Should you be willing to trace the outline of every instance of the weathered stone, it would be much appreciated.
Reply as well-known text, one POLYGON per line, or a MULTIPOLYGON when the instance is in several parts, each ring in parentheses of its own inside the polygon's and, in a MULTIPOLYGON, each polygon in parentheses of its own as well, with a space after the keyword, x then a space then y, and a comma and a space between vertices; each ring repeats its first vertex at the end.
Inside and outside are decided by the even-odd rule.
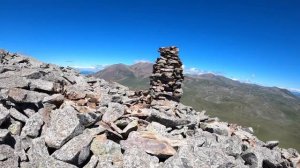
POLYGON ((18 121, 13 121, 13 122, 8 128, 8 129, 12 135, 20 135, 22 126, 22 123, 18 121))
POLYGON ((97 165, 98 161, 98 157, 94 155, 90 158, 89 162, 82 168, 95 168, 97 165))
POLYGON ((219 135, 222 135, 226 136, 230 135, 230 130, 227 124, 226 123, 216 122, 209 122, 211 123, 206 123, 202 125, 204 126, 201 126, 203 130, 213 133, 215 133, 219 135))
POLYGON ((23 90, 25 89, 12 88, 14 89, 10 89, 8 94, 8 98, 14 102, 19 103, 38 103, 42 102, 43 99, 48 96, 48 94, 36 92, 35 91, 23 90))
POLYGON ((73 100, 77 100, 82 99, 86 97, 86 93, 84 89, 83 90, 82 86, 78 85, 79 86, 73 85, 69 86, 66 89, 66 90, 65 94, 67 98, 73 100))
POLYGON ((38 136, 39 134, 39 132, 44 122, 43 123, 43 119, 40 113, 36 113, 28 119, 25 125, 22 130, 21 135, 22 136, 28 136, 34 138, 38 136))
POLYGON ((121 152, 121 148, 120 145, 112 141, 107 139, 105 134, 104 134, 96 136, 91 145, 91 150, 93 153, 95 155, 99 157, 99 162, 97 166, 98 167, 100 167, 100 165, 104 166, 106 165, 107 166, 111 165, 112 162, 114 166, 115 165, 122 165, 123 161, 123 156, 121 152))
POLYGON ((148 120, 157 122, 164 125, 168 127, 174 127, 182 125, 186 125, 190 123, 190 120, 186 119, 184 119, 178 118, 174 116, 168 115, 165 113, 158 112, 157 110, 152 110, 151 115, 148 119, 148 120))
POLYGON ((246 166, 240 165, 236 165, 234 157, 227 156, 222 150, 215 148, 210 148, 193 146, 193 144, 187 144, 189 145, 182 146, 177 153, 173 156, 166 160, 162 167, 165 168, 179 168, 183 167, 194 168, 199 168, 197 167, 206 168, 214 167, 223 168, 244 167, 246 166))
POLYGON ((8 109, 6 109, 1 103, 0 106, 0 127, 2 124, 3 123, 9 118, 9 114, 10 114, 8 109))
POLYGON ((17 88, 27 88, 29 84, 29 82, 26 78, 17 76, 12 76, 14 77, 1 78, 0 76, 0 89, 4 89, 17 88))
POLYGON ((150 132, 138 132, 134 131, 130 133, 128 139, 120 142, 121 146, 124 150, 126 150, 130 148, 135 148, 133 147, 139 148, 148 153, 160 157, 165 157, 174 155, 176 152, 176 150, 172 147, 167 138, 160 137, 150 132))
POLYGON ((79 166, 83 164, 81 163, 84 163, 90 154, 90 145, 95 135, 92 131, 88 130, 85 130, 83 133, 73 138, 64 145, 58 150, 53 153, 52 156, 57 159, 62 161, 77 165, 79 166))
POLYGON ((31 79, 30 82, 29 86, 31 90, 40 90, 48 92, 53 92, 54 90, 54 83, 52 82, 47 81, 39 79, 31 79))
POLYGON ((7 138, 9 134, 9 131, 5 129, 0 129, 0 143, 4 142, 7 138))
POLYGON ((138 148, 130 148, 126 150, 124 154, 124 158, 123 167, 126 168, 158 168, 159 166, 159 160, 157 157, 148 155, 146 152, 138 148))
POLYGON ((101 120, 102 114, 100 113, 90 112, 88 113, 82 113, 78 114, 78 118, 80 119, 80 123, 86 127, 87 127, 92 125, 100 120, 101 120))
POLYGON ((43 100, 43 104, 52 104, 56 106, 56 107, 60 107, 60 106, 64 101, 64 96, 60 94, 53 94, 53 95, 45 97, 43 100))
POLYGON ((9 110, 10 116, 17 120, 21 121, 26 123, 28 119, 29 118, 17 110, 13 108, 12 108, 10 109, 9 110))
POLYGON ((267 141, 265 145, 262 146, 266 147, 270 149, 274 149, 273 148, 279 145, 279 141, 267 141))
POLYGON ((6 145, 0 145, 0 167, 3 168, 16 168, 18 167, 18 163, 17 156, 15 156, 14 151, 10 146, 6 145))
POLYGON ((32 167, 36 167, 51 168, 55 167, 56 168, 76 168, 76 166, 70 164, 57 160, 50 156, 49 155, 45 142, 43 138, 37 138, 35 139, 34 139, 29 151, 28 150, 28 155, 31 166, 32 167))
POLYGON ((46 144, 50 147, 58 149, 59 148, 69 140, 75 136, 80 134, 82 133, 84 128, 81 124, 80 121, 77 116, 77 113, 72 106, 66 106, 62 109, 60 109, 52 111, 50 115, 51 119, 50 120, 50 126, 47 130, 45 137, 46 144))
POLYGON ((119 118, 124 114, 124 106, 120 105, 122 104, 116 103, 110 103, 109 102, 108 107, 104 114, 102 118, 102 122, 103 121, 107 123, 113 122, 119 118))

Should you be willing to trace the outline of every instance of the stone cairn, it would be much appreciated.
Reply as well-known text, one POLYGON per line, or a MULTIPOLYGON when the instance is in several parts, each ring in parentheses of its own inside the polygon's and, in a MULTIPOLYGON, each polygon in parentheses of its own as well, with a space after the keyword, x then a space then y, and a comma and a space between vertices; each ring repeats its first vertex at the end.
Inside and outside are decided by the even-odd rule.
POLYGON ((178 55, 179 51, 178 47, 172 46, 170 47, 165 47, 159 48, 160 56, 157 60, 153 67, 153 73, 150 78, 150 91, 152 99, 157 100, 171 100, 179 102, 181 97, 183 93, 182 87, 182 83, 184 79, 183 72, 182 63, 178 55))

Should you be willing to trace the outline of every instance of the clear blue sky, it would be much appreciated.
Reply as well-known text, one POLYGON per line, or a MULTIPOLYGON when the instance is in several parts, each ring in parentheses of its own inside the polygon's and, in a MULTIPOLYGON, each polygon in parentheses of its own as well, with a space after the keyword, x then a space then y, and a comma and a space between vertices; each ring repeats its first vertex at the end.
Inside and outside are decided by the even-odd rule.
POLYGON ((153 61, 158 57, 157 48, 161 46, 175 45, 180 47, 180 54, 186 68, 195 68, 202 71, 216 72, 232 78, 236 78, 244 81, 248 80, 265 85, 300 89, 300 1, 296 0, 174 0, 63 0, 0 0, 0 47, 14 52, 18 52, 33 56, 43 61, 64 65, 80 66, 84 67, 117 63, 131 64, 138 60, 148 60, 153 61))

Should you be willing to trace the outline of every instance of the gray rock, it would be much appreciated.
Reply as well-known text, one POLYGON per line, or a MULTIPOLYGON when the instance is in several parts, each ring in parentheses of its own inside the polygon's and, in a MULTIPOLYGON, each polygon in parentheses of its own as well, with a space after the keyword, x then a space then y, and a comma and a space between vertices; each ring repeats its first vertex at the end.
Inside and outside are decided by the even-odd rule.
POLYGON ((83 168, 95 168, 97 165, 98 161, 98 157, 94 155, 93 155, 90 160, 83 168))
POLYGON ((122 154, 120 145, 106 138, 105 134, 100 135, 96 136, 91 145, 91 150, 95 156, 98 156, 99 160, 97 167, 112 167, 113 165, 115 166, 124 164, 123 163, 123 156, 122 154))
POLYGON ((73 107, 69 106, 66 106, 62 109, 60 109, 52 111, 50 115, 51 119, 50 120, 50 127, 47 129, 45 137, 46 144, 50 147, 58 149, 59 148, 69 140, 77 135, 81 134, 83 132, 84 126, 81 125, 80 121, 77 116, 77 113, 73 107))
POLYGON ((221 150, 216 148, 196 147, 195 145, 194 148, 191 144, 183 146, 179 149, 178 153, 166 160, 162 167, 165 168, 182 168, 180 167, 196 168, 200 167, 203 168, 209 168, 213 167, 217 168, 229 168, 238 167, 235 162, 235 161, 234 157, 228 156, 221 150))
POLYGON ((43 104, 52 104, 56 106, 56 107, 60 107, 60 106, 64 101, 64 96, 60 94, 53 94, 53 95, 45 97, 43 100, 43 104))
POLYGON ((3 168, 17 168, 18 166, 18 160, 16 155, 15 157, 14 151, 10 146, 6 145, 0 145, 0 167, 3 168))
POLYGON ((27 108, 28 109, 24 109, 23 112, 26 116, 30 117, 34 115, 36 113, 33 109, 27 108))
POLYGON ((281 157, 281 153, 277 151, 268 149, 264 147, 255 146, 257 147, 250 148, 241 154, 241 156, 245 162, 246 165, 249 165, 250 168, 270 167, 281 167, 282 164, 284 164, 284 160, 281 157))
POLYGON ((202 129, 211 133, 215 133, 219 135, 221 135, 228 136, 229 134, 229 128, 227 124, 228 123, 219 122, 215 121, 217 122, 206 123, 201 126, 201 128, 204 128, 202 129))
POLYGON ((265 145, 262 146, 266 147, 270 149, 274 149, 273 148, 279 145, 279 141, 267 141, 265 145))
POLYGON ((163 137, 154 133, 145 131, 141 132, 132 131, 129 135, 127 139, 128 140, 123 140, 120 142, 122 149, 127 150, 130 148, 139 148, 148 153, 156 156, 162 158, 174 155, 176 152, 171 143, 171 140, 165 137, 163 137))
POLYGON ((87 113, 82 113, 78 114, 78 118, 80 119, 80 123, 86 127, 93 125, 95 122, 96 124, 96 122, 101 120, 102 114, 100 113, 91 112, 87 113))
POLYGON ((30 82, 29 86, 31 90, 40 90, 44 91, 51 92, 54 90, 54 83, 52 82, 47 81, 39 79, 31 79, 30 82))
POLYGON ((43 119, 40 113, 36 113, 28 119, 25 125, 22 130, 21 135, 22 136, 28 136, 34 138, 38 136, 39 134, 39 132, 44 122, 43 123, 43 119))
POLYGON ((120 105, 122 104, 116 103, 110 103, 109 102, 108 107, 102 118, 102 122, 103 121, 107 123, 113 122, 115 121, 122 116, 123 116, 124 112, 124 106, 120 105))
POLYGON ((10 89, 8 94, 8 98, 14 102, 19 103, 34 103, 36 104, 42 102, 43 99, 48 96, 48 94, 36 92, 35 91, 31 91, 17 88, 12 88, 14 89, 10 89))
POLYGON ((0 143, 5 141, 7 138, 9 134, 9 131, 5 129, 0 129, 0 143))
POLYGON ((54 168, 52 167, 59 168, 77 168, 76 166, 66 163, 62 161, 57 160, 50 156, 49 155, 45 142, 43 138, 38 138, 34 139, 29 151, 28 150, 28 155, 31 167, 54 168))
POLYGON ((17 110, 13 108, 12 108, 10 109, 9 110, 10 116, 17 120, 21 121, 26 123, 28 119, 29 118, 17 110))
POLYGON ((3 123, 9 118, 9 110, 5 108, 1 103, 0 106, 0 127, 2 124, 3 123))
POLYGON ((125 151, 124 156, 123 167, 126 168, 158 168, 159 166, 159 160, 157 157, 148 155, 146 152, 138 148, 129 148, 129 149, 125 151))
POLYGON ((82 163, 84 163, 90 154, 90 145, 95 135, 92 131, 88 130, 85 130, 83 133, 73 138, 64 145, 58 150, 53 153, 52 156, 57 159, 62 161, 77 165, 82 165, 82 163))
POLYGON ((12 76, 14 77, 2 78, 0 76, 0 89, 4 89, 17 88, 28 88, 29 82, 26 78, 17 76, 12 76))
POLYGON ((158 110, 153 110, 151 111, 151 115, 148 119, 148 120, 157 122, 164 125, 168 127, 174 127, 183 125, 187 125, 190 124, 190 121, 186 119, 177 118, 177 117, 170 115, 166 115, 168 114, 161 112, 156 111, 158 110))

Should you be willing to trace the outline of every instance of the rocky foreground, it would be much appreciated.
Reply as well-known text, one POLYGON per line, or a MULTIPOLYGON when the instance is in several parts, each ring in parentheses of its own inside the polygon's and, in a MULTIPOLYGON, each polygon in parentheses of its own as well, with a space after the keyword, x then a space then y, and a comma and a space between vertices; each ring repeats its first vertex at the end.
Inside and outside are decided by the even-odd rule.
POLYGON ((246 128, 220 121, 216 118, 211 118, 203 112, 198 112, 189 107, 175 101, 163 100, 153 100, 149 105, 149 91, 134 92, 123 86, 116 83, 109 83, 101 79, 82 76, 73 69, 40 62, 30 58, 8 53, 0 50, 0 167, 25 167, 31 168, 40 167, 71 168, 75 167, 94 168, 112 167, 137 168, 209 168, 213 167, 220 168, 242 167, 261 168, 300 167, 300 155, 295 149, 279 149, 277 141, 263 142, 255 137, 251 128, 246 128))

